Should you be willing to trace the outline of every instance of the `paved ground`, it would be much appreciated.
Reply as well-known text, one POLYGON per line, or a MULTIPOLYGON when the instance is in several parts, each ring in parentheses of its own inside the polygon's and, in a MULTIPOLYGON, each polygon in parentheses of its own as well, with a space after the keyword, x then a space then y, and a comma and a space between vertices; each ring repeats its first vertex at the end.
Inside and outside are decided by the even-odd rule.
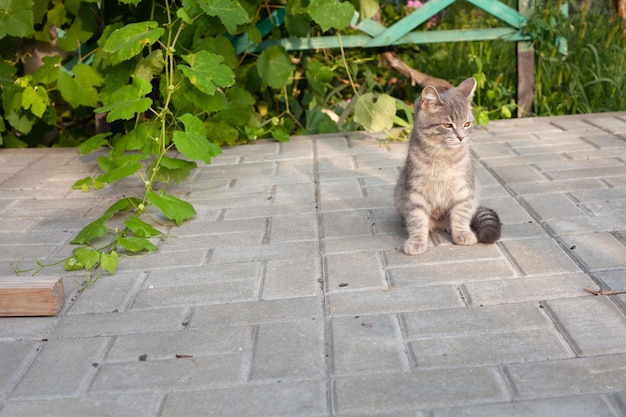
MULTIPOLYGON (((626 112, 580 116, 498 121, 475 133, 472 144, 483 186, 483 203, 498 210, 504 224, 502 240, 495 245, 455 246, 445 234, 433 235, 433 245, 425 254, 409 258, 399 250, 405 237, 392 205, 392 190, 406 151, 406 143, 388 143, 356 134, 296 138, 287 143, 264 142, 228 149, 210 166, 196 170, 193 182, 178 189, 196 206, 200 216, 170 232, 178 237, 161 244, 159 255, 123 260, 115 277, 106 276, 80 294, 81 275, 53 267, 46 274, 63 274, 68 302, 57 318, 0 318, 0 416, 165 416, 388 416, 501 416, 626 417, 626 294, 593 296, 583 289, 626 290, 626 112)), ((0 150, 0 275, 12 275, 11 263, 17 260, 59 260, 70 253, 72 235, 122 195, 129 195, 135 186, 129 183, 91 194, 69 189, 74 180, 95 172, 94 157, 78 157, 72 149, 0 150)))

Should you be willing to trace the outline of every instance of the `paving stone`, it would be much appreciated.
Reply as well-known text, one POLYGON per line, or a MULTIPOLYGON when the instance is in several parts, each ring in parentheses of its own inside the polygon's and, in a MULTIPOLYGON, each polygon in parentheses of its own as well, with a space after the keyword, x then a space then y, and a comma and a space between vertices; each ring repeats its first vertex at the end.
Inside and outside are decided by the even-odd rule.
POLYGON ((536 181, 532 182, 507 184, 507 187, 513 191, 516 195, 528 195, 552 193, 561 193, 570 192, 578 190, 604 188, 604 185, 600 179, 586 178, 578 178, 580 179, 568 180, 570 179, 556 180, 536 181))
POLYGON ((29 417, 36 416, 57 417, 80 416, 119 417, 152 417, 156 411, 159 402, 158 395, 151 393, 116 393, 114 394, 91 394, 78 398, 63 398, 39 400, 13 401, 8 403, 0 412, 0 417, 29 417))
POLYGON ((607 285, 609 289, 614 290, 619 290, 626 289, 626 269, 617 270, 594 273, 594 276, 601 280, 607 285))
POLYGON ((554 171, 544 174, 553 180, 557 180, 581 178, 601 178, 626 175, 626 164, 621 166, 615 166, 591 168, 585 168, 569 170, 554 171))
POLYGON ((241 417, 319 417, 328 415, 326 395, 326 386, 325 382, 309 381, 301 382, 281 382, 266 384, 252 384, 221 389, 188 391, 173 392, 166 397, 161 416, 170 417, 185 415, 189 416, 196 415, 221 417, 231 415, 241 417))
POLYGON ((191 267, 185 267, 173 269, 154 269, 149 272, 143 284, 143 288, 154 287, 162 287, 184 285, 205 284, 223 282, 246 281, 252 279, 260 279, 262 266, 261 262, 243 262, 239 263, 212 265, 206 265, 201 268, 191 267))
POLYGON ((173 359, 177 355, 186 355, 196 357, 233 354, 249 349, 252 332, 251 326, 214 326, 200 329, 192 329, 186 328, 176 331, 157 332, 149 334, 137 334, 125 335, 116 337, 111 348, 106 357, 105 363, 130 362, 135 362, 140 356, 145 355, 151 360, 173 359))
POLYGON ((400 250, 396 250, 384 251, 387 267, 413 266, 421 264, 430 264, 454 261, 458 262, 465 261, 494 260, 493 259, 502 259, 502 253, 497 245, 489 244, 475 244, 470 246, 452 245, 430 246, 425 253, 415 256, 410 256, 405 254, 400 250))
POLYGON ((360 316, 336 317, 332 319, 333 358, 333 373, 338 376, 345 375, 378 372, 387 372, 391 370, 400 371, 409 369, 408 360, 404 352, 405 348, 404 344, 401 340, 397 317, 393 315, 358 315, 360 316))
POLYGON ((70 309, 69 314, 102 313, 109 313, 115 311, 122 311, 126 309, 135 295, 138 287, 143 281, 144 277, 143 273, 133 272, 135 273, 118 273, 113 276, 102 276, 86 291, 82 291, 70 309))
POLYGON ((618 216, 623 215, 626 211, 626 199, 610 200, 591 202, 584 203, 584 207, 595 216, 618 216))
POLYGON ((531 167, 524 165, 510 165, 512 166, 499 167, 501 166, 492 167, 491 169, 500 180, 507 183, 540 181, 545 178, 531 167))
POLYGON ((330 307, 330 313, 334 316, 344 316, 367 315, 387 314, 411 311, 434 310, 464 306, 458 290, 452 286, 434 286, 430 287, 423 287, 403 289, 387 289, 364 291, 347 291, 328 294, 328 303, 330 307))
POLYGON ((561 220, 552 220, 547 222, 547 226, 556 234, 566 234, 570 235, 576 233, 582 233, 580 234, 599 232, 614 232, 624 228, 626 228, 626 213, 622 215, 612 216, 577 218, 572 218, 561 220))
POLYGON ((137 310, 133 311, 90 314, 74 314, 66 316, 61 323, 55 330, 54 336, 58 338, 86 338, 102 336, 111 336, 140 333, 148 333, 158 331, 176 330, 181 328, 181 324, 185 319, 185 308, 179 307, 146 310, 137 310))
POLYGON ((569 217, 583 217, 587 214, 579 208, 578 205, 563 194, 540 194, 542 195, 528 196, 521 198, 543 220, 554 219, 561 219, 569 217))
POLYGON ((377 410, 396 411, 424 408, 432 408, 453 405, 465 405, 504 401, 508 400, 509 396, 503 382, 495 369, 489 368, 463 368, 459 369, 427 370, 422 371, 384 374, 376 374, 341 378, 335 379, 334 388, 336 401, 335 408, 339 414, 373 413, 377 410), (391 390, 385 390, 380 387, 395 387, 391 390))
POLYGON ((276 186, 275 198, 274 203, 277 204, 296 204, 301 203, 310 204, 314 203, 316 199, 314 186, 310 183, 297 183, 295 184, 280 184, 276 186))
POLYGON ((575 396, 625 391, 626 383, 624 377, 626 370, 626 354, 593 357, 589 358, 577 358, 554 361, 521 363, 508 365, 506 371, 512 382, 518 398, 525 400, 545 398, 575 396))
POLYGON ((329 255, 325 257, 326 273, 327 280, 326 287, 326 292, 339 291, 346 289, 384 288, 388 285, 385 278, 380 257, 375 253, 362 252, 356 253, 329 255))
POLYGON ((544 238, 548 236, 544 228, 534 221, 529 221, 524 223, 510 224, 506 224, 501 231, 501 241, 525 239, 528 238, 544 238))
POLYGON ((410 349, 418 368, 422 369, 435 368, 454 368, 470 366, 479 367, 529 361, 552 360, 574 356, 563 341, 552 329, 543 328, 528 330, 516 329, 510 332, 500 332, 494 333, 461 335, 456 337, 419 339, 409 343, 410 349))
POLYGON ((150 287, 141 289, 132 305, 134 310, 175 306, 184 306, 219 303, 223 303, 252 300, 256 298, 258 286, 258 281, 255 279, 252 280, 216 283, 172 286, 160 287, 150 287))
POLYGON ((533 220, 532 218, 528 213, 515 199, 509 196, 502 198, 481 199, 480 205, 482 206, 491 208, 497 212, 501 222, 504 225, 523 223, 527 223, 533 220))
POLYGON ((493 334, 513 332, 517 330, 534 330, 552 328, 552 323, 542 311, 537 303, 521 303, 517 304, 502 305, 482 307, 458 308, 430 311, 425 311, 406 313, 402 315, 406 336, 408 340, 456 337, 471 335, 493 334))
POLYGON ((546 305, 555 317, 557 324, 571 341, 581 356, 604 355, 618 353, 626 353, 626 317, 607 297, 587 297, 549 300, 546 305))
POLYGON ((320 378, 324 377, 324 333, 322 320, 308 320, 294 322, 270 323, 259 325, 257 331, 250 377, 251 381, 266 379, 301 379, 320 378))
POLYGON ((591 119, 590 118, 589 122, 603 129, 608 130, 613 133, 626 133, 626 121, 620 119, 616 117, 595 117, 591 119))
POLYGON ((263 280, 262 295, 262 299, 286 298, 319 295, 321 284, 319 281, 321 278, 320 265, 321 261, 317 258, 307 258, 305 259, 268 261, 266 266, 265 273, 263 280))
POLYGON ((90 380, 97 371, 92 364, 100 361, 109 343, 109 338, 92 338, 83 338, 78 344, 75 340, 50 340, 42 347, 40 352, 28 370, 21 379, 11 398, 19 399, 30 398, 41 398, 59 396, 75 396, 85 391, 90 380))
POLYGON ((57 317, 3 317, 0 321, 0 341, 33 340, 40 340, 46 338, 50 332, 55 327, 59 320, 57 317))
POLYGON ((564 239, 572 254, 583 263, 589 271, 593 271, 626 268, 626 246, 619 242, 615 237, 608 233, 596 233, 588 234, 564 235, 564 239))
POLYGON ((474 306, 515 303, 520 302, 575 297, 585 294, 583 288, 588 287, 594 288, 594 281, 587 275, 583 273, 568 273, 564 274, 531 277, 522 277, 514 279, 470 282, 461 285, 467 295, 467 302, 474 306))
POLYGON ((135 358, 134 362, 112 363, 100 364, 98 373, 91 387, 90 392, 119 391, 131 391, 141 386, 142 390, 159 388, 169 390, 191 386, 198 387, 217 385, 233 384, 240 380, 241 354, 233 354, 229 355, 217 355, 200 357, 153 360, 148 357, 146 361, 135 358))
POLYGON ((460 408, 433 410, 431 416, 436 417, 500 417, 504 416, 511 417, 545 416, 556 417, 619 417, 612 410, 612 408, 605 399, 599 396, 585 396, 579 397, 577 396, 542 400, 513 402, 463 407, 460 408))
POLYGON ((286 216, 276 216, 272 218, 271 224, 270 239, 272 243, 283 241, 308 240, 317 240, 318 234, 318 230, 317 215, 312 213, 310 214, 297 214, 286 216))
POLYGON ((290 259, 311 257, 318 254, 317 246, 317 242, 305 241, 300 242, 280 242, 263 245, 254 245, 242 247, 232 246, 234 247, 219 247, 214 250, 210 259, 210 264, 216 264, 236 262, 243 262, 260 261, 282 259, 290 259))
POLYGON ((534 239, 528 239, 503 242, 502 244, 522 273, 529 276, 536 275, 554 274, 572 272, 577 272, 579 269, 554 241, 548 238, 536 238, 534 239))
POLYGON ((0 341, 0 404, 6 399, 15 384, 19 382, 22 372, 24 372, 28 366, 30 361, 34 358, 41 343, 24 341, 0 341))
POLYGON ((354 157, 350 156, 346 156, 342 155, 343 156, 321 157, 317 157, 317 169, 320 175, 325 172, 331 171, 331 172, 335 171, 339 172, 348 171, 355 169, 354 157))
POLYGON ((357 179, 348 179, 344 180, 327 180, 321 181, 319 185, 320 201, 323 202, 334 200, 340 200, 363 197, 363 192, 360 184, 357 179))
POLYGON ((164 268, 176 268, 196 266, 198 267, 204 265, 208 256, 209 249, 198 249, 182 250, 180 248, 171 248, 167 252, 167 256, 158 256, 158 254, 153 254, 149 256, 149 262, 146 262, 146 256, 141 256, 127 257, 118 265, 117 272, 144 271, 149 271, 153 269, 164 268))
POLYGON ((284 205, 271 205, 259 207, 233 208, 224 210, 224 220, 230 220, 234 221, 248 219, 256 219, 260 218, 265 219, 272 216, 291 215, 295 213, 310 214, 316 214, 316 204, 286 204, 284 205))
POLYGON ((399 287, 414 286, 421 286, 464 283, 477 280, 481 281, 491 279, 504 279, 513 277, 517 275, 506 260, 502 259, 494 260, 481 260, 477 262, 456 262, 436 264, 419 265, 414 267, 406 268, 398 268, 388 269, 388 273, 391 278, 392 285, 399 287))
POLYGON ((299 297, 280 299, 201 306, 197 306, 189 324, 190 328, 198 329, 220 325, 230 326, 253 325, 268 323, 286 322, 319 319, 321 318, 321 306, 319 297, 299 297))

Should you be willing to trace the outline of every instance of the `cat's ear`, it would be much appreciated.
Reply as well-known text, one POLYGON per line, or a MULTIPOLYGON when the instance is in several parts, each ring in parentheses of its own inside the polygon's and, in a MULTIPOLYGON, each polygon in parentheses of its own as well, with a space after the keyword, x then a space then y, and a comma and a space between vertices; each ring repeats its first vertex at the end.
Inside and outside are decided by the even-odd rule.
POLYGON ((421 108, 429 112, 433 112, 440 108, 443 103, 435 87, 428 85, 422 90, 421 101, 421 108))
POLYGON ((474 93, 476 88, 477 82, 475 78, 471 77, 462 82, 457 88, 465 97, 467 97, 468 102, 471 102, 474 93))

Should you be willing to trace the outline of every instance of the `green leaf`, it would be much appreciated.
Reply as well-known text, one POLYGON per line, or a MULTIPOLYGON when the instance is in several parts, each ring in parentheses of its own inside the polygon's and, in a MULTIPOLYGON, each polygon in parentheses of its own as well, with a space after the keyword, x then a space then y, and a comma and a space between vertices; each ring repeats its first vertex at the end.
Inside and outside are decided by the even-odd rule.
POLYGON ((378 11, 380 7, 379 0, 359 0, 360 15, 361 19, 366 19, 374 16, 378 11))
POLYGON ((100 265, 102 269, 107 271, 114 276, 116 268, 119 263, 119 256, 116 251, 112 251, 109 253, 101 253, 100 261, 100 265))
MULTIPOLYGON (((190 174, 193 169, 197 168, 197 164, 194 162, 181 159, 171 158, 164 156, 161 160, 161 164, 156 179, 159 181, 167 183, 172 180, 179 184, 189 177, 190 174)), ((154 168, 152 164, 147 171, 147 175, 151 176, 154 168)))
POLYGON ((95 87, 100 86, 102 82, 102 78, 95 69, 88 65, 84 64, 78 64, 73 67, 74 76, 73 78, 65 72, 59 72, 57 86, 64 100, 68 102, 74 109, 80 106, 97 107, 98 103, 98 93, 95 87))
POLYGON ((213 95, 216 90, 216 86, 223 87, 227 87, 233 84, 235 76, 232 70, 227 66, 221 63, 225 60, 222 56, 206 51, 200 51, 194 54, 184 55, 181 57, 191 66, 181 65, 179 67, 192 84, 202 92, 209 95, 213 95))
POLYGON ((162 235, 162 232, 153 227, 152 225, 136 217, 130 217, 124 222, 125 226, 133 232, 137 237, 148 238, 162 235))
POLYGON ((112 93, 109 101, 111 104, 95 109, 94 112, 99 113, 109 112, 106 117, 107 122, 112 122, 116 120, 128 120, 133 118, 138 113, 142 113, 148 110, 152 104, 152 100, 146 97, 142 97, 140 89, 134 85, 126 85, 112 93))
POLYGON ((32 10, 33 5, 32 0, 0 0, 0 40, 8 35, 23 38, 30 36, 34 30, 34 16, 32 10))
POLYGON ((84 269, 84 265, 78 261, 75 257, 71 257, 67 259, 66 259, 64 263, 64 269, 68 271, 72 271, 84 269))
POLYGON ((103 47, 103 51, 113 54, 113 63, 119 63, 129 59, 140 54, 144 47, 154 43, 165 33, 164 29, 159 27, 158 23, 154 21, 141 22, 128 24, 114 31, 107 39, 103 47))
POLYGON ((79 189, 83 191, 84 192, 88 192, 91 187, 93 183, 93 177, 89 176, 75 182, 72 187, 74 189, 79 189))
POLYGON ((386 94, 380 94, 374 103, 374 93, 368 93, 359 97, 355 107, 354 120, 362 125, 367 131, 376 132, 387 130, 393 128, 393 122, 396 111, 396 106, 395 99, 386 94))
POLYGON ((272 137, 278 141, 281 142, 285 142, 290 140, 290 136, 288 132, 283 128, 279 126, 275 126, 277 127, 272 128, 271 133, 272 137))
POLYGON ((98 264, 100 262, 101 254, 100 252, 94 249, 81 247, 74 249, 73 254, 75 259, 77 263, 82 265, 87 271, 94 269, 98 264))
POLYGON ((221 148, 208 140, 205 126, 200 119, 190 114, 184 114, 178 118, 185 125, 185 131, 175 131, 173 134, 173 141, 177 149, 188 158, 194 160, 201 160, 210 165, 211 158, 221 154, 221 148))
POLYGON ((147 239, 139 237, 128 237, 116 236, 117 242, 126 249, 131 252, 139 252, 144 251, 153 252, 157 250, 157 247, 151 242, 147 239))
POLYGON ((130 211, 137 207, 142 201, 141 199, 134 197, 126 197, 119 200, 109 207, 105 213, 106 214, 110 214, 112 215, 119 212, 124 211, 130 211))
POLYGON ((332 28, 339 30, 343 29, 349 26, 354 15, 355 9, 349 1, 341 2, 338 0, 318 0, 314 1, 311 1, 306 10, 313 20, 319 24, 323 32, 325 32, 332 28))
POLYGON ((51 84, 57 81, 59 73, 61 72, 61 56, 56 55, 54 56, 46 56, 42 57, 43 65, 37 69, 33 75, 33 79, 38 82, 44 84, 51 84))
POLYGON ((50 103, 47 93, 43 87, 39 86, 29 86, 24 89, 22 96, 22 108, 26 109, 26 110, 30 109, 33 114, 39 118, 42 117, 47 107, 50 103))
POLYGON ((152 52, 141 60, 137 66, 134 76, 141 78, 149 82, 152 80, 155 75, 160 75, 164 68, 164 64, 163 51, 159 49, 152 52))
POLYGON ((102 216, 93 222, 84 227, 75 237, 70 243, 73 244, 87 244, 96 239, 105 236, 107 232, 107 228, 105 222, 113 217, 113 214, 106 213, 102 216))
POLYGON ((108 132, 104 133, 97 134, 93 136, 87 140, 81 143, 77 148, 79 152, 84 155, 90 153, 103 147, 104 146, 108 145, 109 142, 107 138, 112 134, 108 132))
POLYGON ((111 170, 95 178, 95 181, 99 181, 105 183, 111 183, 133 175, 133 174, 143 167, 140 163, 137 163, 132 165, 125 165, 111 170))
POLYGON ((171 195, 167 195, 163 189, 159 195, 149 189, 146 194, 150 202, 155 206, 160 209, 167 218, 175 221, 177 225, 180 225, 183 221, 194 217, 197 213, 191 204, 171 195))
POLYGON ((237 25, 248 23, 250 20, 246 12, 236 0, 197 0, 197 3, 205 13, 211 16, 217 16, 230 34, 235 34, 237 30, 237 25))
POLYGON ((290 58, 283 47, 275 45, 272 45, 261 53, 257 61, 257 70, 260 76, 266 84, 273 88, 280 89, 284 87, 288 81, 295 67, 290 58))

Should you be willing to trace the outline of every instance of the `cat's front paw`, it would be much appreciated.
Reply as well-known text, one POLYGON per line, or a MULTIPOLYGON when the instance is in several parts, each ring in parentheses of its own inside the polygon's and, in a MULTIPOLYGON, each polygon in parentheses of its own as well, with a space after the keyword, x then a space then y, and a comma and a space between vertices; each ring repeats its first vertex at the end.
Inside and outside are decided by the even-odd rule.
POLYGON ((475 234, 471 231, 465 231, 461 232, 453 233, 452 238, 453 238, 453 242, 458 245, 472 245, 476 243, 477 243, 477 238, 475 234))
POLYGON ((421 254, 425 252, 427 248, 427 241, 418 240, 414 240, 408 239, 404 244, 404 252, 408 255, 416 255, 421 254))

